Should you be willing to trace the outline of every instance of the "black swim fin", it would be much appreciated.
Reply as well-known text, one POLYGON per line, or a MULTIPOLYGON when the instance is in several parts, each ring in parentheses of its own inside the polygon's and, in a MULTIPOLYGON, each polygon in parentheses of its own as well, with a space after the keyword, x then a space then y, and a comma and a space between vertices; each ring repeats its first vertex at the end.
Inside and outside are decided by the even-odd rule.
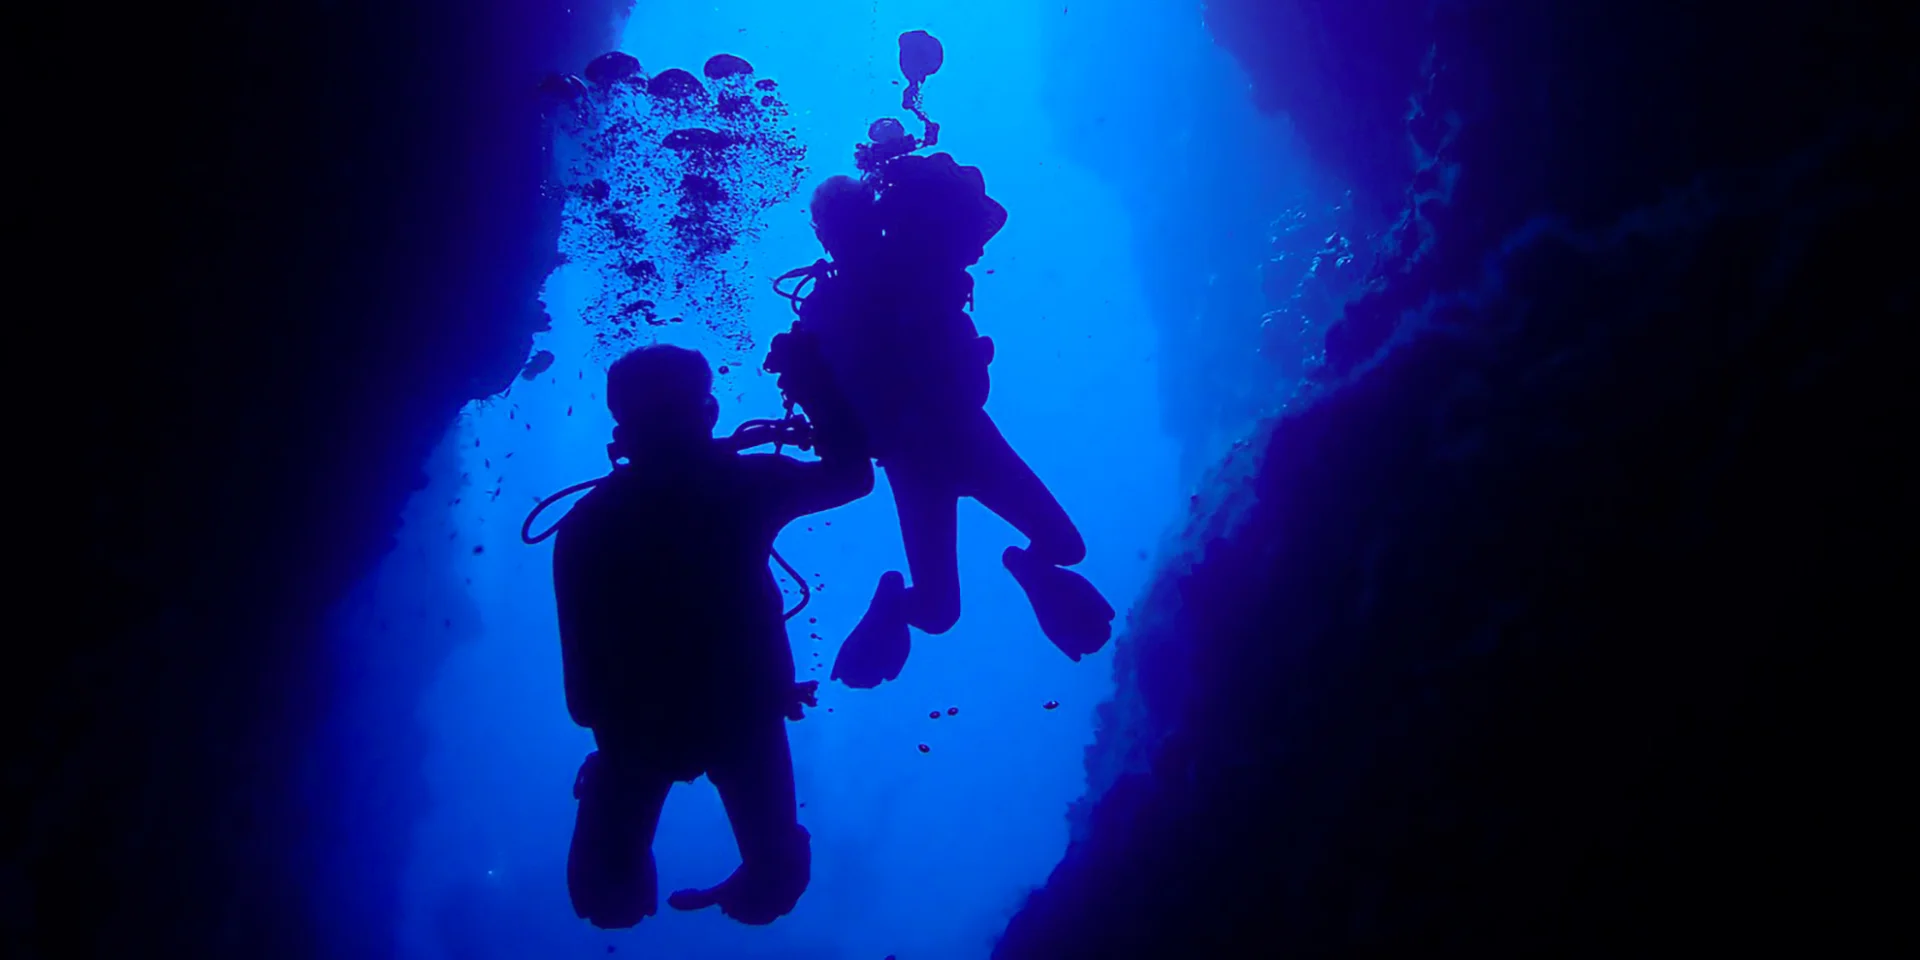
POLYGON ((870 689, 898 677, 910 653, 910 628, 907 617, 904 576, 891 571, 882 576, 868 611, 840 648, 830 678, 857 689, 870 689))
POLYGON ((717 905, 723 898, 729 880, 710 888, 693 888, 676 891, 668 896, 668 905, 679 911, 698 911, 717 905))
POLYGON ((1111 637, 1115 611, 1094 586, 1078 573, 1033 559, 1025 550, 1011 546, 1003 555, 1003 563, 1026 592, 1044 633, 1053 644, 1076 663, 1082 656, 1098 652, 1111 637))
POLYGON ((787 842, 755 865, 744 863, 723 882, 711 888, 679 890, 669 896, 668 902, 675 910, 694 911, 716 906, 728 917, 749 925, 767 925, 791 912, 809 885, 811 877, 810 834, 796 823, 787 842))
POLYGON ((727 880, 711 888, 679 890, 668 896, 668 904, 678 911, 696 911, 719 905, 723 914, 744 924, 759 926, 769 924, 778 919, 791 909, 790 904, 785 911, 761 901, 764 897, 756 895, 744 866, 735 871, 727 880))

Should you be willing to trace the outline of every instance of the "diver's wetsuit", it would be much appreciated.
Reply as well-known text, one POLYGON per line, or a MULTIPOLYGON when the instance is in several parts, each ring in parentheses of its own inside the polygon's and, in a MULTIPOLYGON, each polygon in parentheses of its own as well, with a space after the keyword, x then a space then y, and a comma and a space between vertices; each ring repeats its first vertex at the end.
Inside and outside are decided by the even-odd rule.
POLYGON ((897 678, 910 652, 911 628, 937 634, 952 629, 961 614, 957 554, 957 508, 960 497, 973 497, 1028 536, 1030 547, 1007 549, 1002 561, 1027 593, 1043 631, 1061 651, 1076 660, 1103 647, 1111 635, 1114 610, 1088 580, 1066 568, 1085 558, 1085 542, 1060 503, 1010 445, 984 408, 990 388, 991 341, 979 335, 969 314, 974 284, 968 268, 981 260, 985 246, 1006 222, 1006 210, 986 195, 983 175, 946 154, 896 156, 863 181, 831 177, 814 195, 815 232, 832 258, 786 276, 806 278, 789 295, 801 315, 795 329, 810 332, 870 438, 870 448, 890 478, 913 582, 910 588, 897 570, 883 574, 869 609, 837 653, 832 678, 859 689, 897 678))
POLYGON ((755 892, 730 915, 759 924, 788 913, 806 886, 810 860, 807 835, 797 822, 794 782, 784 720, 795 704, 794 663, 782 615, 782 597, 767 561, 776 534, 794 518, 853 502, 871 490, 874 474, 856 427, 818 433, 820 461, 806 462, 780 455, 740 455, 714 442, 673 457, 618 470, 570 511, 556 535, 554 574, 568 707, 575 722, 592 729, 599 749, 582 768, 576 791, 580 804, 569 860, 568 883, 577 914, 604 928, 630 927, 657 910, 658 893, 651 844, 671 783, 708 775, 720 792, 742 853, 742 877, 752 875, 755 892))
POLYGON ((950 629, 961 615, 957 557, 957 510, 960 497, 973 497, 1029 538, 1036 560, 1068 567, 1085 559, 1085 542, 1063 507, 1002 434, 984 407, 989 390, 990 342, 979 336, 964 306, 973 282, 963 269, 940 270, 937 264, 887 262, 849 269, 822 280, 801 307, 802 327, 815 333, 867 429, 874 454, 886 472, 895 500, 912 580, 908 617, 913 626, 936 635, 950 629))

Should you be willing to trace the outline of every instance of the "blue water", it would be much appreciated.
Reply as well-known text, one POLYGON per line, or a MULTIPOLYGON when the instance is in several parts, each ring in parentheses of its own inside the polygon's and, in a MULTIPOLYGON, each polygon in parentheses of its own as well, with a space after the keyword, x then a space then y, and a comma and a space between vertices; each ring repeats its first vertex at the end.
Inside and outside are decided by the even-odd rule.
MULTIPOLYGON (((1082 570, 1125 616, 1169 531, 1188 507, 1195 442, 1226 444, 1234 417, 1209 406, 1202 425, 1168 420, 1200 394, 1242 395, 1247 371, 1235 367, 1210 386, 1194 358, 1247 352, 1257 316, 1228 338, 1201 325, 1208 290, 1254 277, 1182 276, 1196 293, 1185 317, 1170 316, 1164 264, 1145 255, 1181 213, 1180 197, 1232 206, 1220 170, 1261 165, 1256 137, 1209 138, 1206 104, 1242 98, 1183 3, 1087 3, 1103 28, 1075 47, 1072 5, 1003 0, 831 0, 639 5, 619 45, 652 73, 732 52, 775 81, 787 115, 771 122, 807 152, 793 182, 757 184, 780 203, 741 215, 739 245, 699 265, 676 258, 660 228, 648 234, 662 269, 689 285, 653 309, 683 322, 641 326, 634 338, 602 342, 610 303, 622 298, 602 237, 575 197, 544 297, 552 322, 532 346, 554 356, 550 368, 466 409, 429 465, 391 556, 343 612, 342 630, 402 645, 411 631, 451 631, 466 640, 441 668, 415 711, 431 750, 417 783, 426 803, 409 863, 359 865, 403 876, 401 955, 410 959, 590 956, 940 960, 985 957, 1007 918, 1060 858, 1069 837, 1065 811, 1087 788, 1081 753, 1092 738, 1094 709, 1112 693, 1111 649, 1072 664, 1045 641, 999 553, 1023 538, 972 502, 961 506, 962 621, 944 637, 919 636, 904 676, 871 692, 825 683, 837 645, 862 613, 881 572, 905 567, 889 491, 792 526, 777 545, 816 587, 808 610, 789 625, 802 679, 823 680, 819 707, 790 727, 804 823, 814 836, 813 884, 795 913, 768 928, 746 928, 718 915, 665 912, 631 931, 599 932, 572 916, 563 879, 575 772, 592 739, 567 720, 548 567, 550 545, 522 546, 519 523, 539 496, 605 471, 604 368, 623 348, 654 340, 697 348, 720 367, 721 427, 779 413, 779 394, 758 368, 766 344, 793 316, 768 281, 821 255, 808 227, 804 198, 818 181, 851 170, 851 147, 876 116, 900 116, 895 36, 924 28, 944 41, 947 63, 926 87, 926 110, 942 124, 940 148, 979 168, 1012 217, 977 268, 976 324, 997 343, 991 414, 1080 525, 1090 549, 1082 570), (1099 135, 1148 159, 1186 158, 1176 172, 1088 170, 1090 114, 1100 113, 1099 135), (1116 99, 1061 109, 1058 90, 1099 90, 1095 71, 1110 71, 1116 99), (1163 194, 1130 200, 1119 191, 1160 181, 1163 194), (1181 103, 1192 116, 1182 129, 1163 125, 1181 103), (1152 129, 1132 123, 1136 113, 1160 117, 1152 129)), ((705 781, 675 788, 655 846, 663 890, 714 884, 739 862, 718 797, 705 781)), ((362 701, 401 696, 371 657, 362 701)), ((380 731, 361 729, 354 749, 379 750, 380 731)), ((556 134, 556 168, 575 156, 564 132, 556 134)))

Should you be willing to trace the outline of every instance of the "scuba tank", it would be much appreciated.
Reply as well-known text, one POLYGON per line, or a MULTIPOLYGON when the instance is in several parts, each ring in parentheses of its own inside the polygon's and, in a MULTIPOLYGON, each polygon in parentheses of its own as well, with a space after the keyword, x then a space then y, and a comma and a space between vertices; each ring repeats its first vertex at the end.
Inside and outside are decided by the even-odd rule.
POLYGON ((978 167, 960 165, 949 153, 898 156, 880 168, 876 210, 888 244, 909 248, 915 258, 938 257, 943 267, 964 269, 980 262, 985 246, 1005 226, 1008 216, 1006 209, 987 194, 984 176, 978 167))

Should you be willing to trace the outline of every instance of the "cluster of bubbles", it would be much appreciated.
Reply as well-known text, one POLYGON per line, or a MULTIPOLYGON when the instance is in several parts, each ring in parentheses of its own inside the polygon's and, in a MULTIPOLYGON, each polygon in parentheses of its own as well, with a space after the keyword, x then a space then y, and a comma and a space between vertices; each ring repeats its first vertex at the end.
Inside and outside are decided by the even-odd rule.
POLYGON ((616 353, 648 341, 644 328, 694 320, 743 351, 753 346, 745 315, 749 299, 739 247, 759 233, 768 209, 791 198, 802 184, 805 150, 771 79, 755 79, 751 64, 736 56, 720 54, 705 62, 702 78, 678 67, 649 75, 634 56, 614 51, 593 60, 581 76, 551 76, 540 85, 558 134, 553 189, 565 194, 570 243, 564 252, 570 263, 591 265, 600 274, 599 294, 582 311, 601 348, 616 353))
MULTIPOLYGON (((937 720, 944 716, 950 717, 958 715, 960 711, 957 706, 952 706, 943 711, 937 709, 929 712, 929 719, 937 720)), ((1051 711, 1056 710, 1060 705, 1057 700, 1048 700, 1042 706, 1043 710, 1051 711)), ((923 754, 929 754, 932 749, 929 743, 922 742, 917 745, 918 751, 923 754)))

